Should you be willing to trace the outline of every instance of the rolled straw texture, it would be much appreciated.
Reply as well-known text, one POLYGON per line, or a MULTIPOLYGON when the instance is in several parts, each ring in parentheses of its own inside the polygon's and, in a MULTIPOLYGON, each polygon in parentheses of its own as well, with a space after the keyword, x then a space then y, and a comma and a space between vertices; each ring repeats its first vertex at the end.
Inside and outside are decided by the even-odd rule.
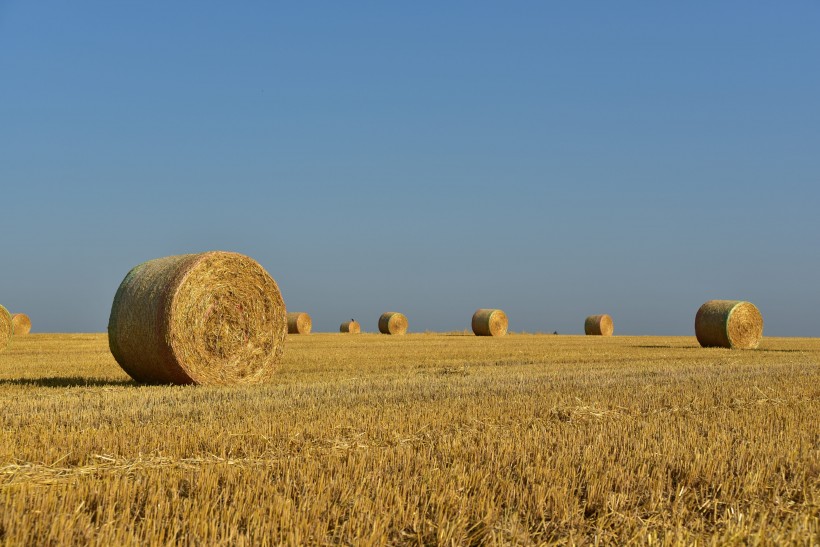
POLYGON ((30 318, 26 314, 20 313, 16 313, 11 315, 12 326, 14 335, 26 335, 30 333, 32 324, 30 318))
POLYGON ((148 261, 133 268, 121 283, 113 302, 108 328, 110 350, 121 367, 138 382, 157 384, 209 384, 216 385, 260 383, 270 379, 282 354, 287 328, 285 305, 276 282, 256 261, 241 254, 217 251, 198 254, 172 256, 148 261))
POLYGON ((312 327, 312 320, 310 315, 304 312, 287 312, 287 320, 288 334, 310 334, 312 327))
POLYGON ((763 318, 757 307, 750 302, 730 300, 710 300, 703 304, 697 312, 695 320, 695 331, 698 342, 704 347, 715 347, 749 349, 758 347, 763 334, 763 318))
POLYGON ((614 327, 612 319, 608 314, 602 314, 598 315, 594 315, 590 316, 585 319, 584 329, 586 335, 592 335, 611 336, 614 331, 614 327))
POLYGON ((378 326, 380 333, 392 335, 404 335, 408 329, 408 320, 404 314, 397 312, 386 312, 381 315, 378 322, 378 326))
POLYGON ((347 321, 343 322, 340 326, 340 332, 345 333, 356 334, 361 332, 361 328, 359 323, 354 320, 350 320, 352 321, 347 321))
POLYGON ((11 316, 7 309, 0 304, 0 351, 4 350, 8 345, 13 333, 13 328, 11 316))
POLYGON ((506 334, 508 329, 508 319, 505 313, 499 309, 478 309, 474 314, 472 318, 472 329, 475 335, 480 336, 502 336, 506 334))

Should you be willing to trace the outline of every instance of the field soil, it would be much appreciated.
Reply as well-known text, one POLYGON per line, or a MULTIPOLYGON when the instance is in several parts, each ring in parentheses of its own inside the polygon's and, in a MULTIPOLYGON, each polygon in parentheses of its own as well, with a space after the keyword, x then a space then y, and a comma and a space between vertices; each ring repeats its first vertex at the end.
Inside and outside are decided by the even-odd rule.
POLYGON ((0 356, 0 542, 8 544, 357 544, 711 544, 746 543, 818 545, 820 531, 820 339, 765 338, 758 350, 700 349, 694 337, 595 337, 515 334, 496 339, 455 333, 400 336, 323 334, 288 336, 284 358, 271 384, 246 387, 142 386, 131 381, 112 359, 105 334, 36 334, 15 338, 0 356))

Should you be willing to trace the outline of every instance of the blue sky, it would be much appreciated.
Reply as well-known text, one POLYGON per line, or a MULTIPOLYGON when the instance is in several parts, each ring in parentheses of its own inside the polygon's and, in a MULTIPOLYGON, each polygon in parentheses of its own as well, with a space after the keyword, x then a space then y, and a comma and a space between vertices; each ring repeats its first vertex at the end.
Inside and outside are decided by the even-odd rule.
POLYGON ((403 310, 413 330, 462 330, 478 307, 504 308, 514 331, 581 333, 586 314, 611 313, 618 334, 692 334, 695 311, 708 298, 749 299, 761 308, 769 336, 818 336, 820 257, 820 3, 808 2, 571 3, 533 2, 298 2, 0 2, 0 183, 2 187, 0 304, 31 315, 35 331, 104 331, 116 288, 131 266, 159 256, 217 249, 244 252, 258 261, 277 279, 289 310, 310 312, 316 330, 332 330, 352 316, 374 331, 381 311, 403 310))

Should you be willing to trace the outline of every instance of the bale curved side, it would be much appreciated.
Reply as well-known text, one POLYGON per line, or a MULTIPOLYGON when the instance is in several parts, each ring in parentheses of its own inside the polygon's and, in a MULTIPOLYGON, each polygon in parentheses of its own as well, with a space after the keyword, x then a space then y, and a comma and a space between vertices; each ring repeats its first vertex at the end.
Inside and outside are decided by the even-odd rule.
POLYGON ((309 314, 302 312, 287 312, 287 320, 288 334, 310 334, 312 327, 312 320, 309 314))
POLYGON ((505 313, 499 309, 478 309, 474 314, 472 318, 472 329, 475 335, 480 336, 501 336, 506 335, 508 328, 508 319, 505 313))
POLYGON ((756 348, 759 344, 763 334, 763 319, 757 307, 750 302, 733 300, 709 300, 698 309, 695 320, 695 333, 698 341, 702 347, 714 347, 748 349, 756 348))
POLYGON ((353 320, 343 322, 340 326, 340 332, 342 333, 357 334, 361 332, 361 328, 359 322, 353 320))
POLYGON ((13 335, 17 336, 22 335, 27 335, 30 333, 32 324, 30 319, 28 315, 21 313, 16 313, 11 316, 13 335))
POLYGON ((614 327, 612 319, 608 314, 601 314, 599 315, 593 315, 586 318, 584 326, 585 334, 590 335, 611 336, 614 331, 614 327))
POLYGON ((6 308, 0 305, 0 351, 6 350, 13 333, 13 329, 11 315, 6 308))
POLYGON ((121 367, 138 382, 157 384, 212 384, 217 385, 264 382, 270 378, 282 353, 287 326, 285 305, 276 282, 256 261, 241 254, 217 251, 198 254, 173 256, 148 261, 133 268, 122 282, 114 298, 108 328, 110 350, 121 367))
POLYGON ((408 321, 405 315, 399 312, 385 312, 380 317, 378 323, 379 332, 383 334, 396 335, 404 335, 408 329, 408 321))

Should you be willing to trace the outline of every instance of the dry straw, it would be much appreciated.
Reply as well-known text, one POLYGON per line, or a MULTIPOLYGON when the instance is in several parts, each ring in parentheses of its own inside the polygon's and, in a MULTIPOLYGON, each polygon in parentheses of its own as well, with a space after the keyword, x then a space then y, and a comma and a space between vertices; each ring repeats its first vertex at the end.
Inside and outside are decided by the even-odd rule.
POLYGON ((584 330, 586 335, 592 335, 611 336, 614 331, 614 327, 612 319, 608 314, 602 314, 589 316, 585 319, 584 330))
POLYGON ((287 322, 288 334, 310 334, 312 327, 312 320, 309 314, 302 312, 289 312, 287 315, 287 322))
POLYGON ((13 332, 13 328, 11 316, 7 309, 0 304, 0 351, 4 350, 8 345, 13 332))
POLYGON ((472 329, 475 335, 480 336, 502 336, 506 334, 508 329, 508 319, 505 313, 499 309, 478 309, 474 314, 472 318, 472 329))
POLYGON ((28 315, 21 313, 16 313, 11 316, 12 327, 13 327, 13 335, 26 335, 30 333, 32 324, 30 319, 28 315))
POLYGON ((404 335, 408 329, 408 320, 404 314, 397 312, 386 312, 381 315, 378 322, 379 331, 384 334, 395 335, 404 335))
POLYGON ((131 377, 140 382, 156 384, 211 384, 216 385, 260 383, 270 379, 282 354, 287 327, 285 305, 276 282, 259 264, 249 257, 235 253, 212 251, 207 253, 173 256, 152 260, 134 267, 121 283, 113 302, 108 328, 110 349, 118 363, 131 377))
POLYGON ((355 320, 351 319, 352 320, 343 322, 340 326, 340 332, 342 333, 357 334, 361 332, 361 327, 359 323, 355 320))
POLYGON ((763 319, 761 313, 755 305, 749 302, 728 300, 710 300, 703 304, 697 312, 695 320, 695 331, 698 342, 704 347, 715 347, 749 349, 757 347, 763 334, 763 319))

